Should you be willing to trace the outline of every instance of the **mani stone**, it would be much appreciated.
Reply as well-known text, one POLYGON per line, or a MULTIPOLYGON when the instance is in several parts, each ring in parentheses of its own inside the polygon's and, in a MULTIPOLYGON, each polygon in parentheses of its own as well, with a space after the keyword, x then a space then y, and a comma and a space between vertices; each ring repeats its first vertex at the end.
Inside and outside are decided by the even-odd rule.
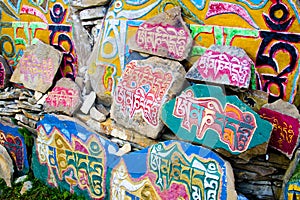
POLYGON ((12 125, 1 120, 0 123, 0 144, 6 148, 12 159, 16 170, 16 174, 19 175, 23 175, 29 172, 29 165, 28 158, 25 141, 24 137, 19 133, 22 132, 22 128, 21 130, 20 127, 12 125))
POLYGON ((264 105, 268 103, 268 93, 263 91, 257 90, 247 90, 249 91, 239 92, 238 95, 241 100, 255 111, 258 112, 261 108, 264 105))
POLYGON ((246 160, 257 155, 266 154, 266 152, 272 129, 272 125, 267 121, 260 118, 259 115, 235 96, 225 96, 220 87, 197 84, 188 88, 175 98, 169 101, 163 105, 161 117, 163 121, 179 138, 206 146, 210 148, 215 149, 226 156, 234 155, 246 160))
POLYGON ((53 47, 42 42, 38 41, 37 43, 27 47, 15 70, 14 71, 10 81, 16 83, 22 83, 26 88, 38 91, 44 93, 52 86, 53 80, 62 60, 62 53, 57 50, 53 47))
POLYGON ((186 73, 186 78, 192 81, 199 82, 201 81, 227 85, 231 86, 235 86, 241 88, 248 88, 251 80, 251 70, 254 65, 253 61, 252 61, 244 50, 238 47, 229 46, 211 45, 199 59, 194 64, 190 70, 186 73))
POLYGON ((32 169, 33 167, 34 176, 49 185, 57 187, 78 195, 83 196, 87 199, 104 199, 106 192, 106 177, 108 164, 114 162, 117 158, 114 154, 119 150, 117 145, 95 133, 90 131, 90 129, 82 123, 72 117, 52 115, 46 114, 43 120, 39 121, 37 129, 38 135, 33 150, 32 169))
POLYGON ((215 153, 201 146, 195 146, 184 142, 171 140, 164 142, 158 143, 145 149, 124 155, 117 161, 109 165, 109 184, 108 195, 109 199, 153 199, 157 200, 168 199, 215 199, 230 200, 237 199, 237 194, 234 185, 234 175, 230 163, 224 160, 215 153))
POLYGON ((294 152, 297 148, 299 144, 300 120, 300 115, 295 105, 291 104, 280 99, 273 103, 264 105, 258 112, 262 118, 269 121, 273 125, 273 129, 270 141, 269 146, 277 150, 285 155, 290 159, 293 157, 294 152))
POLYGON ((193 40, 190 33, 188 28, 183 20, 181 16, 181 7, 175 7, 164 12, 159 14, 146 21, 140 25, 135 35, 130 39, 128 44, 130 49, 141 52, 158 56, 176 60, 181 61, 187 58, 193 44, 193 40))
POLYGON ((9 83, 9 79, 11 78, 12 73, 13 73, 11 68, 8 64, 5 58, 1 55, 0 56, 0 89, 3 89, 7 87, 9 83))
POLYGON ((10 156, 6 149, 1 144, 0 146, 0 178, 4 180, 7 186, 9 187, 13 186, 11 184, 13 176, 14 168, 12 160, 10 157, 10 156))
POLYGON ((54 88, 49 92, 47 97, 44 103, 44 110, 47 112, 59 112, 72 116, 74 112, 78 110, 80 107, 82 103, 81 96, 81 91, 78 85, 72 80, 68 78, 61 78, 56 84, 54 88))
POLYGON ((182 91, 188 84, 185 79, 185 71, 183 67, 179 62, 156 57, 152 57, 146 60, 132 61, 126 65, 126 69, 123 73, 114 93, 112 106, 111 109, 111 118, 115 120, 119 124, 125 127, 125 128, 134 130, 141 134, 151 138, 156 139, 161 131, 164 125, 160 119, 161 107, 163 103, 182 91))

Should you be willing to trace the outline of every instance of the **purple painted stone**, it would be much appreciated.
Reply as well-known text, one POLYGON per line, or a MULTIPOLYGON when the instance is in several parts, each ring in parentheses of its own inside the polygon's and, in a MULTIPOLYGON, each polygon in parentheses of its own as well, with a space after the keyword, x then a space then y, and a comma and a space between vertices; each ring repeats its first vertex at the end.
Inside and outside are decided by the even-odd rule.
POLYGON ((12 70, 10 66, 8 64, 4 57, 1 54, 0 57, 0 89, 3 89, 7 87, 9 83, 9 79, 10 79, 12 74, 12 70))
POLYGON ((250 83, 251 75, 251 69, 254 64, 252 60, 248 56, 246 52, 242 49, 237 47, 229 46, 211 45, 205 52, 186 74, 186 78, 195 81, 205 81, 219 84, 223 84, 243 88, 248 88, 250 83))

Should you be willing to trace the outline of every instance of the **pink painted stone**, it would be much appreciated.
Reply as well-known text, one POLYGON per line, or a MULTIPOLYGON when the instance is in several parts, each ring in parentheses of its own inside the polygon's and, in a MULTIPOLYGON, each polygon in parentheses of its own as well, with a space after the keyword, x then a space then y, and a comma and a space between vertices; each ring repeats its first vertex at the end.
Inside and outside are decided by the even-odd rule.
POLYGON ((243 49, 237 47, 213 45, 206 50, 206 51, 186 74, 186 78, 195 81, 204 81, 233 86, 236 86, 240 88, 248 88, 250 83, 251 75, 251 66, 254 65, 253 61, 251 60, 243 49))
POLYGON ((12 74, 12 71, 4 57, 1 54, 0 56, 0 89, 3 89, 7 87, 9 83, 9 80, 12 74))
POLYGON ((78 85, 75 82, 68 78, 62 78, 57 82, 55 87, 53 88, 51 92, 48 92, 48 96, 44 104, 45 110, 47 112, 61 112, 66 114, 70 116, 72 116, 75 111, 77 111, 80 106, 81 106, 82 102, 80 94, 80 89, 78 85))
POLYGON ((139 27, 135 35, 129 42, 129 48, 141 52, 151 54, 172 59, 181 61, 187 58, 190 50, 192 46, 192 39, 188 28, 183 20, 181 16, 181 7, 175 7, 148 20, 141 25, 139 27))

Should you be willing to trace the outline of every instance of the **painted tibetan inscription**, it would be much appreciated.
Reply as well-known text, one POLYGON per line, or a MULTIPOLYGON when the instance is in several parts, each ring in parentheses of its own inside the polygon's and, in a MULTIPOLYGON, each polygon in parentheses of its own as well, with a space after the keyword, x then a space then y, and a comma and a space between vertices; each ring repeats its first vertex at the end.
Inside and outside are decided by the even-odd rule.
POLYGON ((217 199, 236 199, 236 194, 234 188, 234 178, 230 165, 223 160, 216 154, 203 147, 195 146, 187 143, 176 141, 168 141, 163 143, 159 143, 141 151, 128 154, 122 157, 120 161, 111 166, 110 191, 110 199, 118 200, 129 199, 174 199, 195 200, 204 199, 202 200, 217 199), (139 163, 131 162, 134 160, 139 160, 139 163))
POLYGON ((298 119, 278 112, 265 108, 261 108, 258 113, 260 114, 261 118, 262 118, 269 121, 273 125, 273 129, 271 137, 269 144, 272 148, 276 149, 286 155, 291 159, 293 155, 294 152, 298 146, 299 137, 300 123, 298 119))
POLYGON ((127 66, 117 87, 114 95, 116 104, 122 107, 122 111, 126 116, 129 111, 129 118, 133 118, 134 115, 138 112, 142 112, 145 121, 153 126, 157 126, 159 122, 159 117, 158 113, 160 109, 164 99, 164 97, 169 89, 171 84, 173 81, 173 77, 171 73, 162 71, 161 69, 154 69, 150 66, 141 66, 137 65, 136 61, 131 61, 127 66))
POLYGON ((50 106, 57 107, 61 106, 68 107, 75 107, 79 100, 79 95, 77 90, 61 87, 54 87, 52 91, 48 93, 48 98, 47 96, 46 101, 50 106))
POLYGON ((17 170, 17 174, 22 175, 28 173, 29 169, 28 157, 24 138, 18 131, 20 129, 17 127, 11 126, 2 121, 1 120, 0 127, 0 145, 4 146, 11 157, 15 165, 17 170))
POLYGON ((262 119, 250 108, 235 96, 224 96, 221 88, 212 86, 200 85, 195 85, 188 88, 179 96, 163 105, 162 120, 176 135, 183 139, 199 143, 215 149, 222 148, 235 155, 240 154, 258 145, 267 143, 269 141, 272 125, 268 122, 262 119))
POLYGON ((62 120, 51 115, 46 115, 44 119, 40 121, 37 129, 38 133, 37 141, 33 150, 33 170, 36 177, 44 181, 51 186, 60 187, 80 195, 95 199, 103 199, 105 196, 107 162, 112 162, 116 157, 108 155, 108 147, 112 151, 116 152, 118 148, 112 143, 89 131, 80 125, 72 121, 62 120))

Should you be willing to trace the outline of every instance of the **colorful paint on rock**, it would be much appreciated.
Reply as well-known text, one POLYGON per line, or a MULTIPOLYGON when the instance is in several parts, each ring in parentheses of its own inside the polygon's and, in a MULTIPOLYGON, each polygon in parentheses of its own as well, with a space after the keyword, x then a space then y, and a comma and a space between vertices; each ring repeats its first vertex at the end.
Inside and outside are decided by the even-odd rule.
POLYGON ((154 1, 135 1, 115 0, 112 4, 106 17, 102 37, 100 43, 100 49, 96 52, 97 58, 91 63, 90 70, 90 74, 95 73, 97 67, 104 68, 108 73, 99 80, 97 76, 97 89, 107 92, 107 98, 111 98, 110 93, 115 90, 118 80, 125 68, 126 59, 131 53, 127 47, 128 39, 133 36, 144 21, 149 19, 173 6, 181 6, 183 19, 190 25, 191 34, 195 44, 188 59, 192 64, 204 53, 207 48, 213 44, 236 46, 244 49, 252 60, 255 61, 257 76, 257 89, 268 92, 270 100, 274 101, 281 98, 292 103, 295 97, 300 74, 299 71, 300 30, 299 25, 300 19, 298 6, 295 1, 235 1, 231 0, 225 1, 189 1, 175 0, 170 2, 166 0, 154 1), (282 15, 277 16, 278 13, 282 13, 282 15))
POLYGON ((298 119, 266 108, 261 108, 258 113, 260 114, 261 118, 262 118, 269 121, 273 125, 273 129, 269 145, 271 147, 278 150, 286 155, 291 159, 293 156, 294 151, 295 151, 298 146, 299 142, 299 137, 300 123, 298 119))
MULTIPOLYGON (((235 155, 241 154, 242 153, 261 144, 268 143, 272 129, 272 125, 268 122, 260 118, 252 109, 242 102, 235 96, 224 96, 221 87, 199 85, 195 85, 184 90, 179 96, 163 105, 162 118, 163 122, 178 136, 183 139, 194 142, 216 149, 221 148, 235 155)), ((264 152, 266 152, 266 147, 264 152)))
POLYGON ((38 40, 42 40, 43 42, 52 46, 63 53, 62 65, 59 71, 61 76, 71 78, 75 78, 77 69, 77 58, 75 52, 74 43, 72 37, 72 26, 67 19, 69 2, 61 0, 53 1, 41 1, 37 2, 29 0, 20 0, 14 1, 6 0, 1 3, 2 14, 0 17, 0 54, 4 56, 9 62, 10 66, 16 66, 23 55, 24 50, 30 45, 35 44, 38 40))
POLYGON ((284 188, 284 192, 283 192, 282 196, 284 200, 296 200, 300 198, 300 183, 299 179, 300 171, 300 165, 298 160, 298 165, 297 163, 296 167, 292 173, 292 175, 286 184, 284 188))
POLYGON ((28 173, 29 169, 29 167, 27 151, 24 138, 19 132, 19 128, 15 126, 11 125, 8 124, 3 121, 1 121, 0 126, 0 144, 6 148, 6 149, 13 161, 15 166, 16 166, 17 174, 22 175, 28 173))
POLYGON ((52 186, 63 188, 70 191, 87 197, 93 199, 103 199, 106 194, 106 178, 107 164, 112 162, 117 158, 112 153, 117 152, 118 148, 116 145, 96 134, 91 132, 84 127, 66 117, 57 117, 53 115, 45 115, 44 119, 38 123, 38 137, 33 152, 33 170, 35 176, 48 184, 52 186))
POLYGON ((120 200, 127 199, 184 199, 188 200, 193 199, 201 199, 205 200, 212 199, 236 199, 236 193, 234 189, 234 179, 232 170, 230 164, 226 162, 216 154, 209 150, 199 146, 194 146, 187 143, 176 141, 168 141, 163 143, 159 143, 142 150, 125 155, 117 162, 109 166, 110 180, 110 189, 109 193, 110 199, 120 200))

